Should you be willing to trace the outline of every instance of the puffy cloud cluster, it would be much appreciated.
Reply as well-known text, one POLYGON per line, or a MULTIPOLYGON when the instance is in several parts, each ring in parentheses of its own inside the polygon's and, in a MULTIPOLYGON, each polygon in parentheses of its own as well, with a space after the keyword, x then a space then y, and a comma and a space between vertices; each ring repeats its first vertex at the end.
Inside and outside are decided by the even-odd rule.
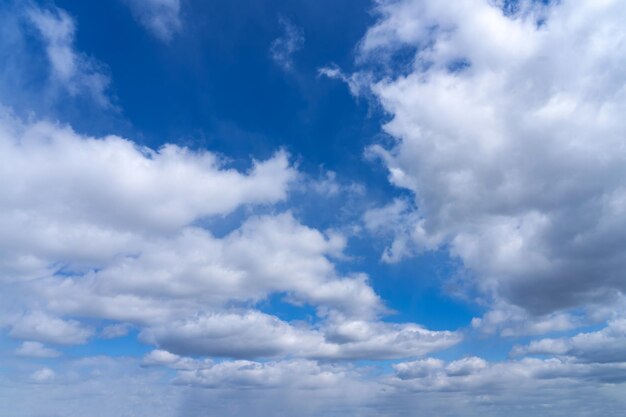
POLYGON ((291 356, 322 359, 392 359, 419 356, 432 351, 440 350, 458 343, 461 339, 460 334, 450 331, 432 331, 413 324, 393 324, 344 318, 327 321, 316 328, 300 325, 291 325, 273 316, 254 311, 242 313, 217 314, 199 317, 192 320, 178 321, 145 330, 143 338, 166 349, 188 355, 226 356, 243 358, 291 356))
POLYGON ((394 364, 395 376, 390 379, 391 384, 414 391, 432 392, 443 391, 474 393, 484 392, 494 396, 513 392, 517 389, 524 391, 540 388, 572 389, 576 386, 580 386, 606 383, 617 384, 626 382, 626 362, 608 364, 599 362, 583 363, 568 359, 547 359, 525 358, 518 361, 510 361, 490 363, 478 357, 468 357, 447 363, 430 358, 394 364))
MULTIPOLYGON (((383 129, 397 140, 392 148, 372 147, 370 152, 381 157, 389 170, 391 183, 414 192, 416 210, 408 213, 396 204, 384 209, 406 225, 396 233, 397 238, 384 257, 391 262, 411 253, 445 246, 470 272, 473 284, 489 299, 518 306, 536 316, 574 307, 615 302, 626 289, 626 203, 625 92, 626 32, 622 23, 626 13, 626 4, 616 1, 515 2, 515 7, 504 7, 503 1, 463 0, 450 4, 433 0, 378 1, 379 21, 369 29, 360 46, 363 64, 386 62, 382 78, 377 70, 370 74, 368 87, 391 117, 383 129), (401 58, 412 55, 409 65, 401 58)), ((371 225, 380 213, 373 212, 366 218, 371 225)), ((369 80, 361 73, 358 80, 369 80)))
POLYGON ((296 177, 285 152, 279 152, 271 159, 253 164, 250 172, 244 174, 231 169, 222 169, 222 162, 217 155, 206 152, 193 152, 170 144, 157 151, 139 147, 131 141, 113 136, 100 139, 79 136, 69 128, 46 122, 23 125, 4 111, 0 121, 0 150, 2 162, 0 184, 3 190, 0 203, 3 216, 0 220, 3 280, 41 276, 49 266, 59 269, 65 266, 71 270, 85 264, 99 268, 122 254, 136 254, 155 237, 172 235, 181 228, 207 216, 227 214, 243 204, 262 204, 275 202, 285 198, 287 184, 296 177))
POLYGON ((618 385, 626 378, 626 368, 623 363, 613 364, 576 361, 568 358, 552 359, 522 359, 518 361, 490 362, 478 357, 468 357, 448 362, 432 358, 394 364, 390 375, 368 366, 360 367, 347 363, 332 363, 298 359, 290 359, 265 362, 245 360, 221 361, 184 357, 161 350, 155 350, 147 354, 140 363, 136 359, 101 357, 73 358, 47 366, 15 360, 2 366, 12 371, 0 376, 0 398, 11 399, 11 414, 19 417, 43 414, 52 408, 58 415, 72 415, 89 412, 97 400, 100 415, 108 417, 136 413, 167 417, 184 415, 202 416, 210 405, 217 415, 239 416, 250 415, 282 416, 287 411, 308 416, 332 416, 350 410, 365 416, 393 415, 408 416, 416 414, 450 416, 461 415, 494 417, 505 414, 516 417, 535 412, 548 416, 591 416, 601 410, 609 415, 619 415, 624 406, 623 385, 618 385), (154 401, 144 401, 148 394, 154 401), (99 402, 100 398, 117 400, 99 402))
POLYGON ((60 352, 53 349, 47 348, 40 342, 35 342, 29 341, 24 343, 16 350, 16 354, 20 356, 32 357, 45 358, 51 358, 60 356, 60 352))
POLYGON ((619 319, 609 322, 605 328, 594 332, 580 333, 572 337, 566 338, 549 338, 531 341, 527 346, 518 346, 514 348, 513 353, 517 355, 539 354, 546 355, 556 355, 560 357, 570 357, 580 362, 615 363, 626 362, 626 353, 624 349, 626 342, 626 319, 619 319))
MULTIPOLYGON (((9 336, 18 339, 35 340, 33 341, 60 344, 84 344, 91 335, 91 331, 76 320, 64 320, 39 311, 34 312, 28 312, 11 325, 9 336)), ((31 348, 36 345, 30 345, 31 348)), ((22 347, 29 347, 27 345, 22 347)))
MULTIPOLYGON (((624 404, 626 326, 615 306, 624 291, 626 227, 624 84, 626 6, 616 1, 510 2, 463 0, 448 4, 433 0, 378 1, 379 18, 360 44, 362 72, 349 77, 332 67, 322 71, 327 75, 345 80, 355 95, 369 89, 391 116, 384 129, 397 140, 392 147, 373 146, 367 153, 383 158, 394 184, 412 191, 415 201, 400 199, 364 214, 365 227, 378 236, 393 236, 383 260, 391 263, 414 253, 446 247, 467 266, 469 281, 492 310, 472 322, 473 330, 512 337, 565 331, 610 318, 606 328, 568 336, 532 340, 511 350, 512 359, 496 362, 473 356, 449 361, 423 356, 462 342, 461 331, 430 330, 413 323, 384 322, 388 310, 365 274, 347 272, 336 264, 345 258, 346 237, 334 230, 321 231, 301 223, 291 211, 277 208, 300 177, 284 150, 238 171, 218 154, 169 145, 153 150, 116 136, 93 138, 53 122, 21 122, 4 110, 0 112, 0 328, 15 357, 0 356, 0 366, 11 371, 0 376, 0 403, 11 403, 13 415, 87 415, 94 409, 93 393, 120 401, 101 401, 100 415, 201 416, 209 403, 214 415, 416 415, 511 415, 622 415, 624 404), (65 358, 53 362, 71 345, 88 343, 96 337, 150 345, 154 349, 143 358, 65 358), (219 234, 210 229, 212 218, 233 216, 232 228, 219 234), (280 311, 283 303, 308 317, 290 321, 280 311), (375 360, 400 360, 387 368, 369 365, 375 360)), ((71 94, 89 93, 106 106, 106 81, 89 61, 73 49, 75 22, 62 10, 32 8, 27 17, 43 41, 54 79, 71 94)), ((137 20, 166 42, 181 28, 179 0, 127 1, 137 20)), ((277 39, 270 53, 286 70, 303 40, 300 30, 285 24, 285 37, 277 39)), ((324 197, 348 190, 331 174, 325 179, 305 185, 324 197)))
POLYGON ((526 358, 516 361, 489 362, 478 357, 467 357, 449 362, 429 358, 394 365, 395 375, 385 381, 397 390, 394 396, 400 402, 411 400, 429 415, 499 416, 503 415, 520 416, 535 414, 550 416, 568 415, 583 416, 592 416, 600 411, 618 415, 625 402, 619 392, 623 391, 623 384, 626 380, 626 363, 583 363, 567 358, 552 358, 546 359, 526 358))
POLYGON ((113 358, 101 356, 81 358, 69 358, 50 367, 33 364, 11 362, 2 367, 13 372, 0 374, 0 397, 10 408, 0 408, 10 412, 10 416, 21 417, 49 414, 52 409, 55 415, 66 416, 91 414, 97 405, 97 416, 110 417, 141 414, 161 417, 198 416, 205 415, 209 406, 215 416, 279 416, 287 413, 307 416, 332 415, 347 409, 361 409, 365 415, 376 415, 376 403, 384 403, 385 387, 363 379, 369 372, 346 365, 319 364, 311 361, 297 360, 274 362, 258 362, 248 361, 216 362, 178 357, 158 351, 150 353, 143 361, 140 369, 138 359, 122 357, 113 358), (175 384, 170 384, 171 372, 176 372, 175 384))
POLYGON ((288 386, 304 389, 325 389, 337 386, 348 378, 353 371, 345 366, 333 364, 322 365, 317 362, 308 360, 290 360, 270 362, 258 362, 243 360, 228 361, 217 363, 207 360, 196 360, 180 356, 161 350, 153 350, 143 360, 143 366, 166 366, 178 372, 175 382, 184 385, 191 385, 212 388, 233 388, 237 389, 258 388, 274 388, 288 386))
POLYGON ((388 324, 379 320, 388 311, 363 274, 339 274, 333 260, 342 256, 347 239, 335 231, 322 232, 299 223, 290 212, 260 215, 247 214, 241 225, 220 237, 200 225, 209 217, 226 215, 243 206, 270 205, 284 200, 298 175, 282 150, 266 161, 254 161, 246 172, 234 170, 216 154, 168 145, 154 151, 119 137, 92 138, 80 135, 69 128, 46 122, 24 123, 3 112, 0 125, 0 209, 3 215, 0 224, 0 277, 7 287, 2 325, 13 339, 26 341, 21 353, 44 354, 44 347, 32 343, 80 344, 97 334, 104 338, 120 337, 136 326, 142 341, 178 354, 243 358, 288 357, 339 359, 380 359, 414 357, 458 343, 460 334, 450 331, 431 331, 414 324, 388 324), (275 294, 287 304, 313 307, 314 317, 305 322, 289 322, 259 310, 257 305, 275 294))
POLYGON ((506 338, 528 335, 538 335, 550 333, 567 331, 584 325, 591 321, 603 321, 607 316, 606 312, 595 311, 587 317, 585 310, 577 314, 569 311, 558 311, 538 316, 531 314, 523 308, 503 302, 498 302, 491 305, 489 311, 480 318, 476 317, 471 320, 471 327, 485 335, 498 334, 506 338))

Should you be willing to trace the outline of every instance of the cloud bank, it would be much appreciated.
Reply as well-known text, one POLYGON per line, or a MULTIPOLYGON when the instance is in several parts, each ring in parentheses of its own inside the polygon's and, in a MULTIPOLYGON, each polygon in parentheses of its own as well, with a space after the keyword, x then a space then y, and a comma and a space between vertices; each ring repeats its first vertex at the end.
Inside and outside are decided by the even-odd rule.
MULTIPOLYGON (((392 147, 373 146, 368 153, 379 156, 389 170, 389 181, 414 193, 414 208, 408 212, 395 204, 384 209, 405 226, 395 228, 396 239, 383 258, 393 262, 417 252, 445 247, 468 268, 468 286, 477 289, 489 303, 516 306, 536 317, 564 310, 620 301, 626 285, 624 172, 626 123, 623 118, 626 102, 624 91, 624 32, 621 25, 626 9, 621 2, 515 2, 515 7, 479 0, 463 0, 452 6, 435 1, 380 1, 375 8, 380 18, 369 30, 359 46, 363 68, 359 80, 374 80, 366 85, 390 117, 383 129, 396 140, 392 147)), ((378 212, 371 212, 366 219, 373 226, 378 212)))

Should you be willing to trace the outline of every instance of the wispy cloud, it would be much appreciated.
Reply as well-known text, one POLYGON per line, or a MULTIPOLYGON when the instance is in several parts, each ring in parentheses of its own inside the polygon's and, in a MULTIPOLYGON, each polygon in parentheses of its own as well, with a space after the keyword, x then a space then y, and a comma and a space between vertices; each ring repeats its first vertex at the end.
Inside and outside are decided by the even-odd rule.
POLYGON ((103 65, 88 56, 77 51, 74 47, 74 39, 76 28, 74 21, 64 10, 57 8, 38 8, 33 6, 26 11, 29 20, 39 33, 44 43, 51 70, 51 81, 60 86, 72 96, 81 95, 86 95, 92 98, 100 107, 112 107, 107 92, 110 81, 109 76, 102 71, 103 65))
POLYGON ((182 22, 180 14, 181 6, 180 0, 123 0, 131 10, 136 20, 148 30, 156 37, 165 42, 169 42, 182 28, 182 22))
POLYGON ((280 17, 279 22, 283 30, 283 34, 278 38, 273 41, 270 47, 270 54, 275 63, 286 71, 292 70, 293 65, 293 54, 304 47, 305 40, 304 31, 302 28, 295 26, 290 20, 280 17))

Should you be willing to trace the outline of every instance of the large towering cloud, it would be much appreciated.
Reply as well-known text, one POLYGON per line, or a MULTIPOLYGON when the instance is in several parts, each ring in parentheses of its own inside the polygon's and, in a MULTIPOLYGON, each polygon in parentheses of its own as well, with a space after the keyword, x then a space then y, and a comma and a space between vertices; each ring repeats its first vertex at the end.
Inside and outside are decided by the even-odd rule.
POLYGON ((452 255, 460 258, 473 277, 472 283, 493 301, 515 305, 532 314, 545 314, 568 308, 616 301, 626 289, 626 124, 624 117, 626 106, 626 31, 623 24, 626 4, 618 1, 507 2, 464 0, 452 4, 433 0, 378 1, 379 22, 369 29, 360 46, 362 62, 366 69, 355 80, 373 80, 367 85, 391 117, 383 129, 397 140, 391 148, 376 146, 370 150, 381 157, 389 169, 391 182, 414 192, 416 209, 412 214, 395 210, 407 224, 386 256, 390 261, 416 251, 448 246, 452 255))

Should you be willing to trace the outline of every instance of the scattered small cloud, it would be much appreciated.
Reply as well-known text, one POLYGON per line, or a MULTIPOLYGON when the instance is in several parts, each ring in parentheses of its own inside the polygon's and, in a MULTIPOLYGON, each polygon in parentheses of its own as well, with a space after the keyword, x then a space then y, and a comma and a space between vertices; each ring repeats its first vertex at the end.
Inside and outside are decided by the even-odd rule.
POLYGON ((283 30, 283 34, 272 42, 270 49, 270 55, 276 64, 286 71, 290 71, 293 66, 293 54, 303 48, 305 41, 304 29, 294 25, 290 20, 280 17, 279 22, 283 30))
POLYGON ((9 333, 10 336, 17 339, 36 341, 47 343, 62 344, 85 344, 92 333, 92 330, 86 327, 76 320, 65 320, 40 311, 33 311, 24 315, 13 324, 9 333))
POLYGON ((51 369, 49 368, 42 368, 32 373, 31 378, 34 382, 39 383, 45 383, 53 381, 56 377, 56 373, 51 369))
POLYGON ((136 20, 161 41, 169 43, 176 34, 182 30, 183 26, 180 14, 181 10, 181 0, 123 0, 126 5, 130 8, 132 13, 136 20))
POLYGON ((104 339, 112 339, 121 337, 125 336, 129 333, 132 328, 132 325, 125 323, 117 323, 104 327, 100 333, 100 337, 104 339))
POLYGON ((16 350, 16 354, 20 356, 32 357, 43 358, 52 358, 57 357, 61 355, 61 353, 53 349, 45 347, 42 343, 38 342, 26 341, 16 350))

